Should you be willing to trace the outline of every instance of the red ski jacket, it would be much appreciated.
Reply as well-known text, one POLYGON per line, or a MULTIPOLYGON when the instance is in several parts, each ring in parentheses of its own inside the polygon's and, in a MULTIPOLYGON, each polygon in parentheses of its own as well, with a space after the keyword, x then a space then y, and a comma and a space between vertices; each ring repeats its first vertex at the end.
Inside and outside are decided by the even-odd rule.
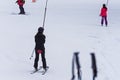
POLYGON ((25 2, 25 0, 17 0, 16 2, 19 6, 23 6, 25 2))
POLYGON ((107 16, 107 8, 104 8, 104 6, 101 10, 100 16, 107 16))

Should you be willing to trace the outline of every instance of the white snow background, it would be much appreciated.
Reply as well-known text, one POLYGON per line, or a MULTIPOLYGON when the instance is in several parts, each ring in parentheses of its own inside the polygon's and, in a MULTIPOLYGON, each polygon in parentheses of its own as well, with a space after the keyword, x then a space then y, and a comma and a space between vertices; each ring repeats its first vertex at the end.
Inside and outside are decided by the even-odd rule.
MULTIPOLYGON (((79 54, 82 74, 82 80, 92 80, 91 59, 90 53, 95 52, 97 62, 98 72, 98 76, 95 80, 120 80, 120 62, 119 64, 120 58, 120 4, 119 6, 120 2, 119 0, 109 0, 108 6, 108 23, 109 21, 108 27, 103 26, 100 26, 100 22, 101 18, 99 15, 100 13, 100 9, 102 6, 102 4, 108 2, 105 0, 48 0, 47 16, 46 17, 45 30, 44 34, 46 35, 46 41, 45 45, 46 51, 46 58, 48 66, 50 67, 48 71, 45 75, 41 75, 41 73, 40 72, 33 74, 29 74, 34 70, 33 66, 34 58, 33 56, 32 60, 29 59, 32 53, 33 49, 35 45, 34 41, 34 37, 37 32, 38 27, 42 26, 43 17, 44 13, 45 3, 46 0, 38 0, 34 3, 33 4, 31 0, 27 0, 24 6, 26 14, 28 15, 13 15, 13 13, 19 13, 19 8, 17 4, 15 4, 15 0, 2 0, 0 4, 0 65, 0 80, 70 80, 72 75, 71 74, 71 68, 72 56, 74 52, 78 51, 81 53, 79 54)), ((41 64, 41 60, 40 58, 39 65, 40 66, 41 64)))

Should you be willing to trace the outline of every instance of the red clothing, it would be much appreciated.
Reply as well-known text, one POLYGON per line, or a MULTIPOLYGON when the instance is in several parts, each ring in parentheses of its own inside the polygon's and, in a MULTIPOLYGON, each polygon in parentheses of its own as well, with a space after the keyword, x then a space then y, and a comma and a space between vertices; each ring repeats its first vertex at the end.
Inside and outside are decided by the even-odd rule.
POLYGON ((104 8, 104 6, 101 10, 100 16, 107 16, 107 8, 104 8))
POLYGON ((23 6, 25 2, 24 0, 18 0, 16 1, 19 6, 23 6))

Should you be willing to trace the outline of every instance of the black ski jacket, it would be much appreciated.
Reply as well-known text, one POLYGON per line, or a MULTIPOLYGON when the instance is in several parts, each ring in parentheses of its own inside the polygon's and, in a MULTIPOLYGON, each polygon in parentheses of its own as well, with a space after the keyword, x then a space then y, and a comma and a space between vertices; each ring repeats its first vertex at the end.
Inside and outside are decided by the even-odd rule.
POLYGON ((44 46, 45 42, 45 38, 46 38, 44 34, 39 32, 35 35, 35 42, 36 46, 35 44, 35 49, 39 49, 42 50, 46 48, 44 46))

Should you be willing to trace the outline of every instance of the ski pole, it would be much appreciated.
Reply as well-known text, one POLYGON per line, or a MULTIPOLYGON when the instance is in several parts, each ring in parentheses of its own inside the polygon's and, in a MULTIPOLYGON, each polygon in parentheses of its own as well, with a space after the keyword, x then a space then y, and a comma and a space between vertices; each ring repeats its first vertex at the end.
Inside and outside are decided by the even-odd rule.
POLYGON ((48 0, 46 0, 46 2, 44 14, 43 25, 42 27, 44 28, 46 15, 47 10, 47 6, 48 0))
POLYGON ((35 49, 36 48, 34 48, 30 57, 30 61, 32 59, 35 49))

